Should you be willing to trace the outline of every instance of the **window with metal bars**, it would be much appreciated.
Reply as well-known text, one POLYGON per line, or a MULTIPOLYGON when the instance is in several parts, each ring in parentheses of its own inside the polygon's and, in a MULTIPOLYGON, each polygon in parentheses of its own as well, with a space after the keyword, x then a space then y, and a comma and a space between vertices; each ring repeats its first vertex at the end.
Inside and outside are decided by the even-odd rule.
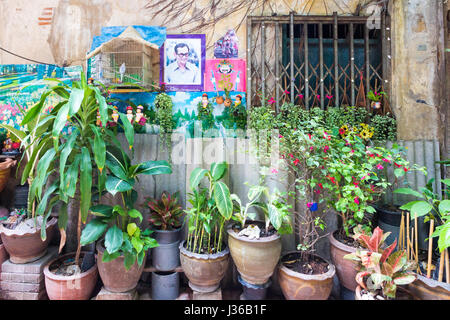
MULTIPOLYGON (((247 96, 249 105, 261 105, 271 98, 275 101, 276 110, 282 103, 291 102, 309 108, 318 106, 324 109, 331 106, 355 105, 370 108, 370 101, 366 98, 369 90, 376 92, 382 91, 389 93, 389 48, 387 44, 389 29, 386 25, 386 17, 384 12, 381 18, 381 29, 369 29, 366 17, 336 16, 298 16, 294 15, 269 17, 249 17, 247 22, 248 68, 247 96)), ((384 97, 383 112, 389 111, 389 99, 384 97)))

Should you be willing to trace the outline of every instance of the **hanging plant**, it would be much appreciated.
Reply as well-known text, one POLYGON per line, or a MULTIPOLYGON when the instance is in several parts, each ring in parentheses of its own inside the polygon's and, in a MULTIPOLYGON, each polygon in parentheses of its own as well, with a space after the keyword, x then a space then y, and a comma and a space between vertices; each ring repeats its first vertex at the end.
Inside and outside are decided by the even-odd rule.
POLYGON ((170 162, 171 157, 171 139, 172 131, 174 126, 173 115, 173 102, 169 95, 163 92, 161 92, 156 96, 155 100, 156 118, 156 122, 160 127, 160 137, 165 145, 167 150, 170 162))

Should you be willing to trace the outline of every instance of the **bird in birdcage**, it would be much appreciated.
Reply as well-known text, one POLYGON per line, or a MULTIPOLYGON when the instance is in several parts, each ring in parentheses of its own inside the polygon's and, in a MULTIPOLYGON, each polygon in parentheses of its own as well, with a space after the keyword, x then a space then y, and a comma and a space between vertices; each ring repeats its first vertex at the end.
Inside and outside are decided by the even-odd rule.
POLYGON ((122 63, 122 64, 119 69, 119 71, 121 78, 121 82, 123 82, 123 75, 125 74, 126 68, 125 63, 122 63))

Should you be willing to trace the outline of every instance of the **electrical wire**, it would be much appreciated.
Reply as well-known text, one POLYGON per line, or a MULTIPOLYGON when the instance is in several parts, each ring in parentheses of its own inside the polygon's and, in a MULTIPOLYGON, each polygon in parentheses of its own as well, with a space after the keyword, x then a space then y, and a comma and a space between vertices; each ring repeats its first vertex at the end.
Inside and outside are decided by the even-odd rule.
POLYGON ((21 56, 1 47, 0 46, 0 50, 4 51, 10 54, 23 59, 26 60, 40 64, 52 66, 59 66, 55 64, 51 64, 38 61, 21 56))

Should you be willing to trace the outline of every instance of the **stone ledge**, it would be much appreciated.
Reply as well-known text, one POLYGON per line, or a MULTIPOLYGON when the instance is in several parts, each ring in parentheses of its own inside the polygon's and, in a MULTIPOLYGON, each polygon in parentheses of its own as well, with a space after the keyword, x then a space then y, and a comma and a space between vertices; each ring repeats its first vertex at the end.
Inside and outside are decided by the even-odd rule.
POLYGON ((57 256, 58 252, 58 248, 56 246, 48 247, 48 251, 46 255, 39 259, 35 261, 29 263, 23 264, 15 264, 8 260, 2 263, 1 268, 2 272, 10 273, 29 274, 38 274, 42 273, 45 266, 48 262, 57 256))
POLYGON ((222 291, 220 287, 216 290, 216 291, 208 293, 200 292, 192 290, 192 300, 222 300, 222 291))
POLYGON ((136 289, 131 290, 127 292, 119 293, 111 292, 106 289, 103 286, 100 291, 96 297, 95 300, 139 300, 139 296, 138 293, 136 289))

